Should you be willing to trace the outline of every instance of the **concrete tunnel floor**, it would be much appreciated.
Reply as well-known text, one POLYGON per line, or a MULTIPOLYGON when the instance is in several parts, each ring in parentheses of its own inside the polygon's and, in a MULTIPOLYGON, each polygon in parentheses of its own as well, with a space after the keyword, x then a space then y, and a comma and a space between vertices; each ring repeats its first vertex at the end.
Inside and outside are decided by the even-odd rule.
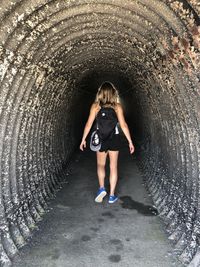
MULTIPOLYGON (((94 200, 98 185, 96 170, 96 154, 87 148, 84 152, 79 151, 75 156, 72 164, 70 173, 66 178, 60 191, 57 193, 55 198, 49 201, 49 212, 44 215, 43 219, 38 225, 38 229, 34 231, 30 242, 21 249, 19 254, 14 257, 13 264, 14 267, 30 267, 34 266, 41 267, 66 267, 79 266, 83 267, 106 266, 155 267, 169 267, 174 266, 179 267, 183 266, 177 259, 175 255, 172 251, 172 245, 165 232, 163 223, 159 216, 144 212, 146 207, 152 207, 153 203, 150 195, 146 190, 144 186, 142 176, 136 164, 136 159, 135 155, 130 155, 125 138, 121 135, 123 146, 120 151, 119 160, 119 179, 116 192, 121 199, 117 203, 111 204, 107 203, 108 199, 106 196, 103 203, 95 203, 94 200), (136 210, 130 203, 131 199, 135 201, 136 210), (129 197, 129 202, 128 206, 126 205, 125 196, 129 197), (145 206, 139 205, 141 202, 145 206)), ((108 189, 109 162, 107 158, 107 165, 106 188, 108 189)))

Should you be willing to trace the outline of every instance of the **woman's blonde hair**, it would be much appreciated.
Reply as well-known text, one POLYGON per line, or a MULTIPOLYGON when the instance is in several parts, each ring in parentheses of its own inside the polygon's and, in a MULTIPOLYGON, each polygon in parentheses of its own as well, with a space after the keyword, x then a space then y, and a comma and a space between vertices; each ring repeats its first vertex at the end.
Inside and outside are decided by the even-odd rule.
POLYGON ((95 101, 101 106, 108 106, 115 107, 116 105, 119 101, 119 95, 117 90, 114 85, 110 82, 107 81, 102 83, 97 92, 95 101))

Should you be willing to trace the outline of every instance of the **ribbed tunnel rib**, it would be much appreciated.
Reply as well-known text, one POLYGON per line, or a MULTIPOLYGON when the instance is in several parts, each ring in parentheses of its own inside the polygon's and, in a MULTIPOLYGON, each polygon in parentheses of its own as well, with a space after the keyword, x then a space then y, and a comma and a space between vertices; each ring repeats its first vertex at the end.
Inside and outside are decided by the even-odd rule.
POLYGON ((200 266, 199 236, 200 232, 199 211, 199 171, 200 159, 199 132, 200 102, 199 91, 200 21, 199 17, 200 5, 196 0, 163 1, 153 0, 88 0, 70 1, 19 0, 14 2, 2 0, 0 12, 1 21, 0 70, 1 87, 0 92, 0 123, 1 127, 0 144, 0 175, 1 179, 0 196, 0 229, 1 233, 0 250, 0 261, 2 266, 9 266, 18 250, 28 241, 32 231, 46 210, 48 199, 52 197, 65 179, 68 163, 73 152, 77 147, 88 111, 89 105, 93 100, 98 86, 107 76, 118 85, 122 100, 125 104, 130 127, 138 143, 138 158, 146 180, 146 184, 166 224, 170 239, 174 241, 180 260, 186 264, 192 262, 193 266, 200 266))

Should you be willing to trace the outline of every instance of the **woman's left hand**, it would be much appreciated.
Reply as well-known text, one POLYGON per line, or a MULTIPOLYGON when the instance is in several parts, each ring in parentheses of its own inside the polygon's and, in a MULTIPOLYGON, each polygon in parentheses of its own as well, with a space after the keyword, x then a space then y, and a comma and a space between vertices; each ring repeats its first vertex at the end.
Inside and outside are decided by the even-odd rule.
POLYGON ((80 150, 82 150, 83 152, 83 150, 86 146, 86 142, 87 141, 83 140, 80 145, 80 150))
POLYGON ((134 151, 135 149, 133 144, 131 143, 129 143, 129 146, 130 154, 134 153, 134 151))

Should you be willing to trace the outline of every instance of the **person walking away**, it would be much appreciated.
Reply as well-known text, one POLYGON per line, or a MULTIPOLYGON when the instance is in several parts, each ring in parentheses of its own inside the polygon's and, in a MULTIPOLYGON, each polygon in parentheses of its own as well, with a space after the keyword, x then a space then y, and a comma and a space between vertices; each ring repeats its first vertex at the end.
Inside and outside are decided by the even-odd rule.
POLYGON ((97 164, 97 172, 99 184, 99 189, 96 196, 95 201, 101 203, 103 199, 107 194, 104 184, 105 184, 105 167, 106 163, 107 155, 109 155, 110 165, 110 178, 109 176, 110 187, 109 198, 108 203, 112 203, 116 202, 119 198, 115 195, 115 191, 118 179, 118 159, 120 147, 120 139, 118 126, 118 122, 128 142, 130 154, 134 153, 135 148, 132 141, 130 133, 129 128, 125 120, 122 106, 119 101, 119 95, 117 90, 111 82, 104 82, 99 88, 95 99, 90 108, 89 116, 84 128, 82 139, 80 145, 80 150, 83 151, 86 146, 86 138, 89 133, 95 119, 97 124, 98 122, 99 131, 103 136, 100 150, 96 152, 97 164), (111 132, 108 132, 108 128, 112 126, 111 132), (105 120, 105 118, 109 118, 109 120, 105 120))

